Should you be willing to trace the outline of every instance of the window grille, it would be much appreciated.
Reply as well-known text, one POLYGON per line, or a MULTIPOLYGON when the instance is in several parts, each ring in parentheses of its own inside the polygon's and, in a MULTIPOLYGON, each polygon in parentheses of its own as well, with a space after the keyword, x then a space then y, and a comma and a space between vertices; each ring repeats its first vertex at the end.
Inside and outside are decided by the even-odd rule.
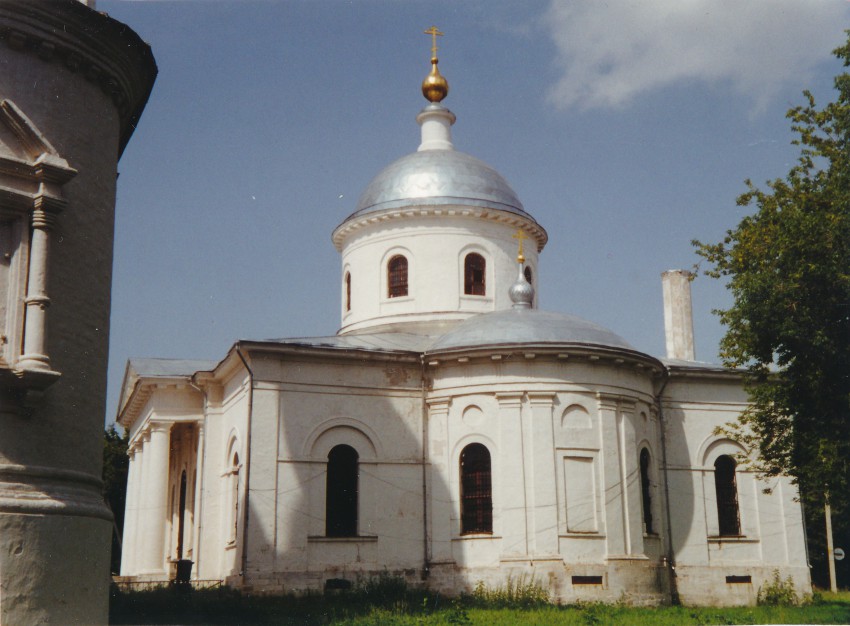
POLYGON ((398 255, 391 258, 388 265, 388 297, 392 298, 397 297, 408 296, 408 262, 405 256, 398 255))
POLYGON ((346 272, 345 277, 345 311, 351 311, 351 274, 348 272, 346 272))
POLYGON ((715 462, 715 481, 717 500, 719 531, 719 536, 740 536, 740 522, 735 470, 737 465, 732 457, 725 455, 719 457, 715 462))
POLYGON ((643 510, 644 532, 648 534, 654 534, 653 525, 650 478, 649 476, 650 462, 650 456, 647 448, 642 448, 640 455, 640 472, 643 510))
POLYGON ((482 533, 492 533, 492 500, 491 477, 491 464, 489 451, 484 445, 475 443, 465 447, 461 453, 460 460, 461 502, 461 534, 482 533))
POLYGON ((464 274, 465 280, 464 293, 468 295, 477 295, 481 296, 486 295, 486 261, 482 255, 475 253, 470 253, 465 257, 464 268, 464 274))

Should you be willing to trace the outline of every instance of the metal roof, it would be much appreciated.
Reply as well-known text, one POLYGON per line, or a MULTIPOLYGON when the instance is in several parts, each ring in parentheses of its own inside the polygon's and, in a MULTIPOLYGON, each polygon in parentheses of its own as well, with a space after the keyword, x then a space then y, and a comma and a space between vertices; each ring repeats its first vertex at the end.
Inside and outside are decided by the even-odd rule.
POLYGON ((346 221, 368 213, 414 205, 438 205, 449 204, 491 208, 511 212, 533 220, 505 179, 494 169, 482 161, 468 154, 453 150, 423 150, 405 156, 393 162, 375 176, 360 197, 355 212, 348 217, 346 221))
POLYGON ((447 350, 501 345, 580 344, 638 351, 614 332, 596 324, 572 315, 529 309, 511 309, 476 316, 464 321, 455 328, 437 339, 428 349, 429 353, 447 350))
POLYGON ((140 377, 189 377, 199 371, 208 371, 214 369, 219 361, 151 358, 134 358, 129 360, 129 366, 140 377))
POLYGON ((380 351, 422 353, 433 340, 433 336, 403 332, 379 332, 375 333, 349 334, 319 337, 287 338, 268 340, 272 342, 288 345, 295 345, 309 347, 325 347, 339 349, 350 349, 380 351))

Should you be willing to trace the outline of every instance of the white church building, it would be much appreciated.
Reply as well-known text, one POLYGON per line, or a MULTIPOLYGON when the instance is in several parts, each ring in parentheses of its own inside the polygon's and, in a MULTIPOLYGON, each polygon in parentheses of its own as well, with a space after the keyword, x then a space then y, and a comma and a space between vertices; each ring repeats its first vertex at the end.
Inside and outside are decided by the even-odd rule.
POLYGON ((537 309, 538 264, 548 236, 501 175, 480 160, 453 148, 450 130, 456 116, 441 104, 449 88, 434 59, 422 89, 428 103, 416 118, 422 133, 418 150, 388 165, 366 187, 353 213, 333 231, 332 240, 341 255, 341 327, 334 336, 237 342, 219 362, 143 359, 128 362, 117 419, 130 433, 130 466, 121 576, 128 581, 172 579, 178 563, 191 561, 193 580, 216 579, 256 594, 341 587, 384 573, 449 594, 471 589, 480 581, 493 588, 520 579, 544 585, 554 601, 627 601, 641 603, 752 604, 760 586, 777 570, 802 592, 811 591, 802 517, 794 486, 785 478, 762 482, 741 463, 742 446, 714 432, 748 406, 739 373, 694 360, 688 273, 674 270, 663 274, 668 357, 646 355, 611 331, 575 316, 537 309))

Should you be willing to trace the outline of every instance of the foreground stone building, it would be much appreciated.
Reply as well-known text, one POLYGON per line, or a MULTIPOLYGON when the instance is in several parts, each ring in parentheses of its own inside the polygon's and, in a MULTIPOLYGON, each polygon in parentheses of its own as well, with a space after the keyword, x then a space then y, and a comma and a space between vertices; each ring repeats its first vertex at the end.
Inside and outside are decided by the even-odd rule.
POLYGON ((0 1, 0 622, 6 624, 67 623, 106 623, 112 516, 100 495, 117 162, 138 122, 157 71, 150 49, 131 29, 76 0, 33 1, 0 1))
POLYGON ((549 237, 500 175, 480 160, 453 149, 450 130, 456 116, 440 103, 448 91, 435 60, 422 89, 430 103, 416 116, 422 132, 419 149, 387 166, 365 189, 354 212, 333 231, 332 240, 341 254, 341 329, 330 337, 237 342, 220 361, 130 360, 123 385, 118 420, 130 433, 130 467, 122 574, 126 580, 163 580, 172 577, 178 563, 192 561, 192 578, 221 580, 256 593, 344 587, 348 582, 386 572, 447 593, 519 579, 539 581, 558 600, 665 602, 677 595, 686 603, 753 603, 758 587, 777 569, 805 592, 810 588, 800 507, 787 479, 762 484, 737 461, 743 447, 714 433, 716 427, 734 419, 747 405, 738 373, 694 360, 688 275, 674 270, 663 275, 669 357, 660 359, 641 352, 613 332, 577 317, 537 309, 539 255, 549 237))

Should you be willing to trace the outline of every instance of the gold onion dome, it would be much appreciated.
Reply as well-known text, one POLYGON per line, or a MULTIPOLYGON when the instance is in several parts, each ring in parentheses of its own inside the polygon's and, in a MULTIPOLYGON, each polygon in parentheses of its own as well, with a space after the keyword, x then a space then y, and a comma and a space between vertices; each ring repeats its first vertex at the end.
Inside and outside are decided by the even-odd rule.
POLYGON ((449 89, 448 82, 439 72, 438 65, 436 37, 443 34, 434 26, 424 32, 432 36, 432 43, 431 70, 422 83, 422 92, 425 98, 433 103, 437 103, 443 100, 447 96, 449 89))
POLYGON ((442 101, 448 93, 449 89, 448 82, 440 73, 437 66, 438 60, 433 57, 431 71, 422 83, 422 92, 425 98, 431 102, 436 103, 442 101))

